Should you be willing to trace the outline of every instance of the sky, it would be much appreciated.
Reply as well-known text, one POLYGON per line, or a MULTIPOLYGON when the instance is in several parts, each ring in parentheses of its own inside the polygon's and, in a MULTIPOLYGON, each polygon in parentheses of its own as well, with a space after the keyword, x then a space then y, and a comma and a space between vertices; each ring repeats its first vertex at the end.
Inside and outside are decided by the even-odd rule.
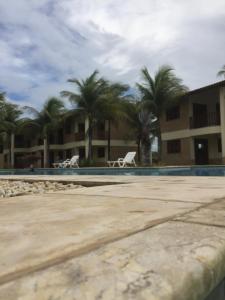
POLYGON ((141 82, 140 69, 146 66, 152 75, 163 64, 169 64, 173 66, 176 73, 191 90, 221 80, 215 75, 225 62, 225 0, 219 0, 85 0, 0 0, 0 91, 6 91, 9 99, 22 105, 30 105, 39 108, 48 97, 57 96, 61 90, 74 90, 73 86, 66 81, 70 78, 84 78, 97 69, 108 79, 127 83, 134 88, 136 82, 141 82))

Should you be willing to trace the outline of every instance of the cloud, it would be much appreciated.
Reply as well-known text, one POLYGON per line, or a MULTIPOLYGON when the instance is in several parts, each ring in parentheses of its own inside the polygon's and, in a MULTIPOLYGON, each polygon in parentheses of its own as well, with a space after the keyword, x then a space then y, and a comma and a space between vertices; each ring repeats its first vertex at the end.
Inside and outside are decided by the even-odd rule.
POLYGON ((214 82, 219 68, 224 64, 225 26, 225 2, 221 0, 209 0, 206 5, 204 0, 160 0, 131 0, 127 1, 113 0, 22 0, 18 1, 8 0, 0 2, 0 59, 1 63, 0 82, 0 89, 7 91, 11 99, 39 107, 47 97, 58 94, 61 90, 72 88, 66 81, 70 77, 84 78, 95 69, 99 69, 103 75, 110 79, 127 82, 133 86, 140 78, 140 67, 147 66, 152 73, 163 63, 168 63, 174 66, 178 74, 191 89, 214 82))

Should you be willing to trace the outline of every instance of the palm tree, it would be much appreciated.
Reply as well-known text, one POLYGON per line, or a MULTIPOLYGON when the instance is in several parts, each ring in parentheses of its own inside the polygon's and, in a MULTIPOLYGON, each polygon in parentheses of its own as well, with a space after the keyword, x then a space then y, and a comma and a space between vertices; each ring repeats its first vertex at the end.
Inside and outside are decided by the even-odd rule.
POLYGON ((3 120, 4 116, 4 112, 6 101, 5 97, 5 93, 4 92, 0 92, 0 120, 3 120))
POLYGON ((122 91, 122 86, 119 86, 119 84, 111 85, 108 81, 103 78, 98 76, 98 71, 94 71, 90 76, 83 80, 74 79, 70 79, 67 81, 75 84, 76 92, 64 91, 61 92, 61 95, 68 98, 70 102, 76 106, 76 111, 79 115, 88 120, 88 128, 86 133, 88 136, 88 160, 90 164, 92 157, 92 145, 93 131, 94 125, 99 121, 105 119, 112 120, 113 111, 116 109, 117 105, 114 99, 119 96, 122 91))
POLYGON ((187 92, 187 87, 182 84, 182 80, 175 75, 173 68, 167 65, 163 65, 157 71, 154 76, 150 75, 146 67, 141 70, 143 80, 143 84, 136 84, 141 94, 144 104, 148 111, 153 113, 153 114, 157 119, 157 125, 158 149, 159 157, 161 160, 161 135, 160 118, 162 113, 164 109, 172 105, 179 100, 181 96, 187 92))
POLYGON ((10 162, 11 168, 14 168, 15 158, 15 153, 14 155, 15 149, 15 134, 18 130, 20 128, 21 120, 20 118, 23 112, 22 111, 19 107, 18 105, 5 101, 4 95, 2 93, 1 96, 1 117, 0 128, 0 132, 3 137, 5 141, 8 145, 10 149, 10 162))
POLYGON ((30 119, 25 121, 23 124, 24 127, 29 126, 35 128, 37 133, 43 138, 44 144, 44 166, 45 168, 49 166, 49 134, 53 132, 60 126, 63 119, 63 115, 65 111, 65 107, 63 101, 55 97, 52 97, 45 102, 43 108, 39 111, 34 108, 26 106, 25 109, 29 110, 34 116, 34 119, 30 119))
POLYGON ((222 75, 225 79, 225 65, 223 65, 221 69, 217 74, 217 76, 221 77, 222 75))
POLYGON ((133 136, 135 137, 138 148, 138 159, 139 163, 142 162, 146 165, 149 165, 150 161, 150 155, 151 145, 155 135, 155 124, 156 118, 147 110, 143 106, 143 102, 136 100, 128 101, 124 102, 125 118, 129 125, 132 130, 133 136))
POLYGON ((114 126, 118 126, 118 121, 122 119, 124 116, 123 103, 126 102, 127 98, 126 94, 127 90, 128 92, 129 86, 121 83, 113 83, 108 85, 108 91, 104 101, 100 116, 99 117, 100 119, 107 120, 108 124, 107 138, 108 160, 111 160, 111 125, 114 124, 114 126))
POLYGON ((5 93, 4 92, 0 92, 0 102, 6 101, 5 100, 5 93))

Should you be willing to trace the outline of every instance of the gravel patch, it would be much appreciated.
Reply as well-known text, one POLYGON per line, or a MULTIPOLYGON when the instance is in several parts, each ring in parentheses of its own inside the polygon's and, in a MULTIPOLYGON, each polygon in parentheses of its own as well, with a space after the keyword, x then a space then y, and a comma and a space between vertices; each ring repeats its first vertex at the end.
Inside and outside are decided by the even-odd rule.
POLYGON ((62 190, 72 189, 79 188, 83 187, 83 186, 75 184, 76 183, 64 183, 48 181, 39 181, 31 182, 23 181, 19 181, 1 180, 0 183, 0 198, 11 197, 22 195, 31 194, 41 194, 49 192, 54 192, 62 190))

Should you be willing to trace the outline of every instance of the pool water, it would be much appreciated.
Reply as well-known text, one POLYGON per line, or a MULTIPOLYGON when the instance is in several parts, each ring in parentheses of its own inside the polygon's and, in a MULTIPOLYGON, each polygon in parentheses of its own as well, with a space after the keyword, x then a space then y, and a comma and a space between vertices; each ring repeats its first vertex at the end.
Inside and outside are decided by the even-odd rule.
POLYGON ((133 175, 144 176, 225 176, 225 166, 193 166, 189 167, 166 167, 154 168, 156 167, 148 168, 83 168, 51 169, 36 169, 32 171, 28 169, 0 169, 0 175, 124 175, 129 176, 133 175))

